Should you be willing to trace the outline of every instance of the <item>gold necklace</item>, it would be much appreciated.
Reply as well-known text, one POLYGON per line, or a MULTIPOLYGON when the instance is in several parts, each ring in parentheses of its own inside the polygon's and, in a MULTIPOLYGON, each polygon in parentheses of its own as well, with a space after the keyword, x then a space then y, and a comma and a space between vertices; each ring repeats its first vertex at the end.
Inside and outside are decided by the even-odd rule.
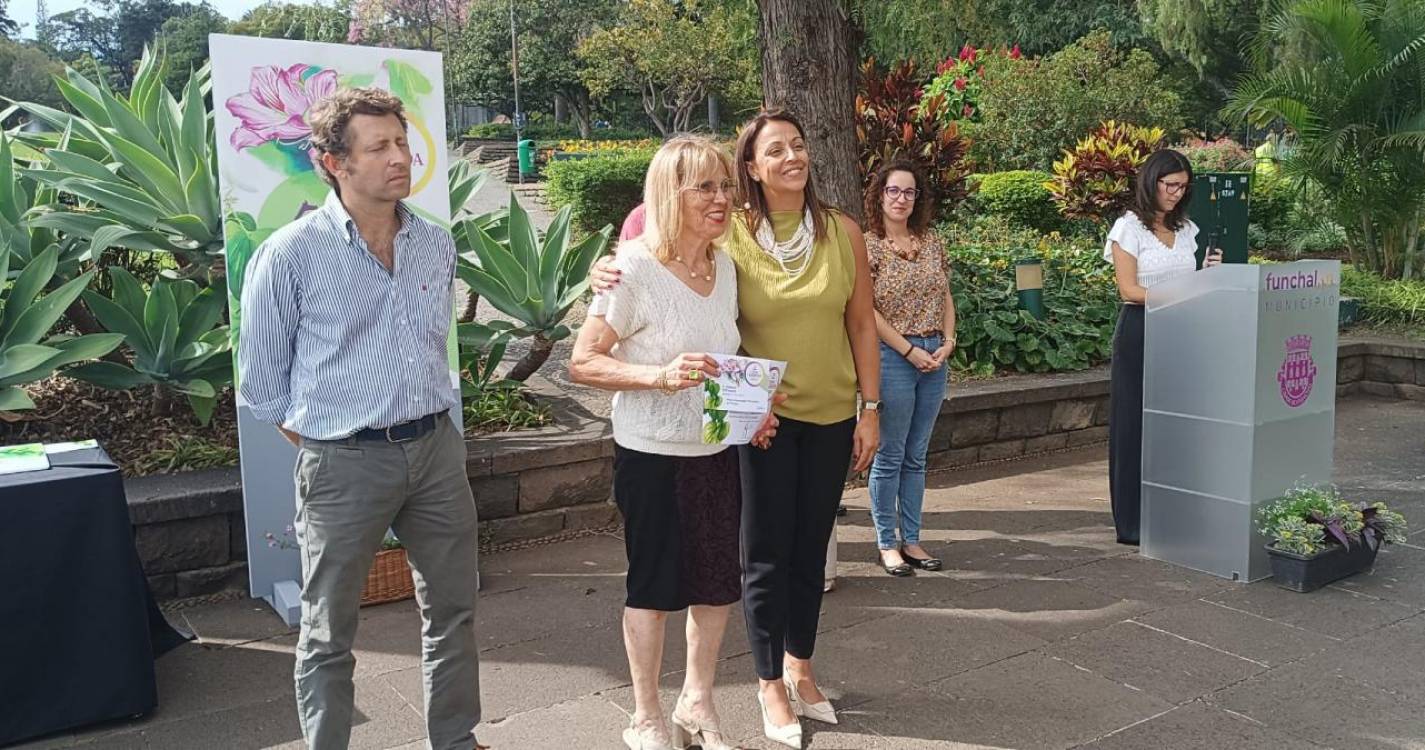
POLYGON ((684 260, 682 256, 674 256, 674 260, 688 269, 689 277, 695 279, 700 277, 709 282, 713 281, 713 274, 715 271, 715 264, 709 263, 708 273, 704 274, 699 274, 693 265, 684 260))

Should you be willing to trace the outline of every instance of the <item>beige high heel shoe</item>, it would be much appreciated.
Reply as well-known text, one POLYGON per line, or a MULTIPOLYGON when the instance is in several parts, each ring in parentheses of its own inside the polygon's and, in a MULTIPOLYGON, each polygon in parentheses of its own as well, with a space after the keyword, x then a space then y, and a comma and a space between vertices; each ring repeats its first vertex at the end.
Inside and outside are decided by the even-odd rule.
POLYGON ((802 699, 796 686, 788 674, 784 673, 783 681, 787 688, 794 713, 798 716, 829 724, 835 725, 839 723, 833 706, 829 700, 822 701, 817 703, 809 703, 802 699))
POLYGON ((629 750, 673 750, 672 746, 668 743, 666 734, 660 726, 640 725, 631 719, 630 724, 623 732, 622 737, 624 743, 629 750))
POLYGON ((768 714, 766 704, 759 689, 757 696, 762 715, 764 734, 768 739, 783 745, 800 750, 802 746, 802 728, 799 721, 783 726, 778 726, 773 724, 768 714))
POLYGON ((702 723, 690 716, 680 716, 676 706, 671 716, 671 721, 674 726, 673 743, 675 750, 685 750, 693 745, 694 741, 703 750, 736 750, 724 741, 722 731, 715 725, 702 723))

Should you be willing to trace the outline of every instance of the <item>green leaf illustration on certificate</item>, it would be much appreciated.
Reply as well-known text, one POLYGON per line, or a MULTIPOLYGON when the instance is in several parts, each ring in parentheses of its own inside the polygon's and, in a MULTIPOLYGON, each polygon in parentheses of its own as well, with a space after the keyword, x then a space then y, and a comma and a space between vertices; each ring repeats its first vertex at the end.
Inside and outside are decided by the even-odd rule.
POLYGON ((710 444, 742 445, 751 441, 771 405, 772 397, 784 376, 787 366, 785 362, 732 355, 713 355, 722 374, 703 383, 703 443, 710 444))

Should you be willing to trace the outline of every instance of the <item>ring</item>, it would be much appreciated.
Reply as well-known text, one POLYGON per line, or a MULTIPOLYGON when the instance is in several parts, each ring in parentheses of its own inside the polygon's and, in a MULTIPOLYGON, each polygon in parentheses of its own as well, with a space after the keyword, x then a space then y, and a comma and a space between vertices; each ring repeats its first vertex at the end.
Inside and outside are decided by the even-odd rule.
POLYGON ((696 370, 692 370, 687 373, 687 379, 691 381, 696 382, 700 380, 702 374, 701 371, 696 370))

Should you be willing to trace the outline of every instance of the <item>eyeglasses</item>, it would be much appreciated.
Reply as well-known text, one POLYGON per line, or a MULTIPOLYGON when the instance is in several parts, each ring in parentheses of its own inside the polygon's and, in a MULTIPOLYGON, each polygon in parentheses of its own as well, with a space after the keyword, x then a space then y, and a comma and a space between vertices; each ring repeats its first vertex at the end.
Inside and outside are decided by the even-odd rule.
POLYGON ((920 193, 917 189, 911 188, 902 189, 896 186, 886 186, 883 191, 885 195, 893 201, 902 198, 909 202, 913 202, 920 193))
POLYGON ((725 179, 720 182, 709 180, 684 189, 695 191, 702 200, 708 202, 714 201, 719 192, 730 199, 734 193, 736 183, 730 179, 725 179))
POLYGON ((1188 181, 1175 182, 1171 182, 1165 179, 1159 179, 1159 184, 1170 194, 1176 195, 1185 191, 1189 185, 1188 181))

